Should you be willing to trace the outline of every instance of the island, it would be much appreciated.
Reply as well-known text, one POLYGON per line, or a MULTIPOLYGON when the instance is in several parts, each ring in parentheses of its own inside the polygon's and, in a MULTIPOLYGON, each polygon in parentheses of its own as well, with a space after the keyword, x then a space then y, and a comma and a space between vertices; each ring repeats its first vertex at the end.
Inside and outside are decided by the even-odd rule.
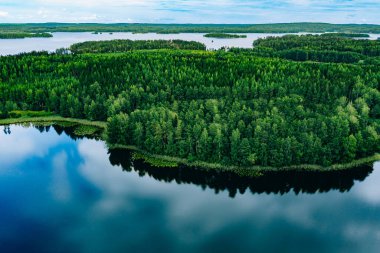
POLYGON ((243 38, 247 38, 247 35, 230 34, 224 33, 207 33, 209 34, 205 34, 204 37, 211 38, 222 38, 226 39, 243 38))
POLYGON ((370 35, 365 33, 323 33, 325 34, 321 34, 321 36, 328 36, 337 37, 354 38, 370 38, 370 35))
POLYGON ((206 50, 205 45, 199 42, 192 41, 174 40, 139 40, 135 41, 131 40, 111 40, 109 41, 91 41, 80 43, 75 44, 70 47, 70 51, 74 53, 108 53, 125 52, 133 50, 154 49, 176 49, 199 50, 206 50))
MULTIPOLYGON (((136 41, 87 42, 71 46, 74 54, 64 54, 43 52, 0 57, 0 124, 31 121, 35 115, 38 120, 82 121, 84 125, 94 124, 104 129, 101 139, 105 139, 111 149, 122 148, 133 150, 136 158, 168 167, 184 164, 212 169, 226 170, 242 175, 256 175, 263 170, 339 170, 353 167, 379 159, 380 141, 380 41, 360 40, 314 35, 290 35, 281 37, 270 37, 255 41, 253 49, 239 49, 208 51, 197 42, 136 41)), ((77 132, 87 132, 85 127, 77 132)))
POLYGON ((45 32, 37 33, 19 32, 0 32, 0 39, 15 39, 34 38, 50 38, 54 36, 50 33, 45 32))

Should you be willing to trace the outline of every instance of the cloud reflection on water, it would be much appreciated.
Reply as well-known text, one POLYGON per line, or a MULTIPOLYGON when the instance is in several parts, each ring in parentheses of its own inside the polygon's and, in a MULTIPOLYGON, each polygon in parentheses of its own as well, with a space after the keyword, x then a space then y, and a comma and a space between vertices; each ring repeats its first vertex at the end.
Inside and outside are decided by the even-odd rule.
POLYGON ((356 182, 349 192, 341 193, 335 189, 325 193, 308 194, 304 193, 296 194, 292 191, 284 194, 253 194, 248 191, 231 198, 226 190, 216 195, 211 188, 204 189, 194 184, 177 184, 174 180, 169 183, 159 181, 148 175, 141 176, 135 171, 129 172, 123 171, 121 166, 111 166, 104 142, 86 139, 75 141, 63 134, 59 136, 52 131, 41 134, 34 129, 12 127, 12 135, 6 136, 0 132, 0 163, 5 171, 18 170, 24 173, 0 175, 0 243, 3 252, 50 252, 58 248, 71 252, 158 252, 205 252, 209 251, 230 252, 376 252, 380 246, 380 203, 376 197, 378 189, 375 185, 380 177, 379 164, 375 164, 375 171, 362 182, 356 182), (24 150, 11 143, 18 141, 29 143, 24 150))

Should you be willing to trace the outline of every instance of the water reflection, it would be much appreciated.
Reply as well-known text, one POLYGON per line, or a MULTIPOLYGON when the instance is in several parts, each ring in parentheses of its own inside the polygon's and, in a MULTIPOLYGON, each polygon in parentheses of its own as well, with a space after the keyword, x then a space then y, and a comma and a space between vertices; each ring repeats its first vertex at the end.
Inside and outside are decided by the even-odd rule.
POLYGON ((243 177, 231 172, 219 172, 215 170, 208 170, 183 166, 176 168, 164 168, 158 169, 148 165, 141 161, 131 161, 131 156, 129 151, 119 149, 109 150, 110 157, 109 158, 111 165, 120 165, 124 171, 129 172, 133 170, 137 172, 140 177, 149 176, 157 180, 167 182, 175 182, 178 184, 191 184, 200 186, 204 189, 208 187, 218 193, 221 191, 228 190, 230 196, 234 197, 237 192, 244 194, 248 188, 253 193, 267 193, 284 194, 292 191, 297 194, 302 193, 316 193, 327 192, 331 190, 338 190, 343 193, 350 190, 356 180, 363 181, 373 170, 373 164, 364 166, 345 171, 313 172, 300 171, 286 172, 266 172, 263 176, 256 178, 243 177))
MULTIPOLYGON (((203 37, 204 33, 190 33, 168 34, 144 33, 146 34, 118 33, 113 33, 112 35, 108 33, 98 34, 94 34, 87 32, 59 32, 53 33, 53 37, 49 38, 33 38, 0 40, 0 55, 8 55, 17 54, 25 52, 38 51, 54 51, 60 48, 68 48, 71 44, 87 41, 110 40, 119 39, 142 40, 157 40, 161 39, 166 40, 170 40, 177 39, 191 41, 197 41, 206 45, 207 49, 219 49, 223 47, 230 47, 251 48, 254 40, 270 36, 281 36, 286 34, 251 33, 246 34, 248 38, 230 39, 219 39, 203 37)), ((379 34, 371 34, 370 39, 375 40, 380 36, 379 34)))
POLYGON ((132 161, 129 155, 119 150, 108 152, 103 142, 86 138, 70 139, 71 131, 57 127, 26 128, 11 125, 11 134, 0 133, 0 247, 2 253, 15 252, 81 252, 85 253, 118 252, 239 252, 363 252, 376 253, 380 246, 380 208, 379 187, 375 186, 380 179, 379 163, 375 165, 375 169, 368 168, 345 175, 339 180, 329 176, 319 178, 315 175, 306 179, 297 174, 287 177, 284 184, 263 176, 262 181, 236 180, 230 175, 206 174, 207 179, 201 176, 208 171, 197 170, 190 174, 184 167, 173 170, 154 169, 132 161), (237 194, 233 199, 229 195, 233 192, 240 193, 240 188, 245 188, 245 194, 237 194), (303 179, 314 186, 304 185, 303 179), (272 194, 255 194, 264 192, 272 194))
MULTIPOLYGON (((354 185, 356 181, 362 181, 373 172, 373 164, 364 165, 350 170, 318 172, 309 171, 267 172, 262 176, 255 178, 240 176, 232 172, 202 169, 203 168, 195 168, 182 165, 176 168, 157 168, 149 165, 140 160, 133 161, 130 151, 123 149, 113 149, 108 151, 109 157, 109 161, 112 166, 120 166, 123 171, 127 173, 133 171, 137 173, 140 177, 151 177, 158 181, 169 183, 174 182, 177 184, 189 184, 199 186, 203 189, 208 188, 214 190, 215 195, 226 190, 231 198, 235 197, 237 193, 244 194, 248 190, 254 194, 278 194, 282 195, 293 191, 297 195, 300 193, 306 193, 310 194, 328 192, 332 190, 337 190, 340 192, 348 192, 354 185)), ((74 132, 75 126, 64 127, 56 124, 52 126, 33 126, 41 133, 48 133, 52 127, 59 136, 64 134, 73 140, 92 139, 90 138, 98 139, 98 137, 88 136, 76 136, 74 132)), ((4 134, 11 134, 11 126, 4 126, 4 134)))

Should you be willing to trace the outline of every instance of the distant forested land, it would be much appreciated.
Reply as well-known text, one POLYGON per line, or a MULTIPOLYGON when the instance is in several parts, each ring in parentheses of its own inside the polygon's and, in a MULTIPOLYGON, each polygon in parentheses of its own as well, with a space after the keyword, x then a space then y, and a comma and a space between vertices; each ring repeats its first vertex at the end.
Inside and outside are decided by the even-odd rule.
POLYGON ((110 24, 85 23, 81 24, 67 23, 43 23, 39 24, 0 24, 0 32, 10 31, 37 32, 124 32, 129 32, 144 33, 148 32, 165 33, 177 33, 181 32, 194 33, 296 33, 300 32, 319 33, 329 32, 340 33, 380 33, 380 25, 352 24, 339 24, 317 23, 290 23, 268 24, 182 24, 132 24, 128 23, 110 24))
POLYGON ((67 117, 107 121, 107 141, 111 144, 131 145, 151 153, 183 158, 188 160, 239 166, 282 166, 308 164, 328 165, 349 162, 375 154, 380 150, 380 66, 376 56, 377 44, 353 41, 350 48, 344 39, 329 38, 336 41, 334 48, 321 37, 292 37, 276 40, 271 37, 256 44, 270 51, 291 49, 295 45, 304 45, 304 39, 314 49, 327 52, 348 47, 347 51, 336 52, 359 53, 372 59, 353 64, 298 61, 283 60, 269 55, 261 58, 259 51, 215 51, 171 49, 149 50, 135 50, 124 53, 57 54, 37 53, 0 57, 0 116, 7 117, 16 110, 48 111, 67 117))
POLYGON ((44 32, 36 33, 18 32, 1 32, 0 30, 0 39, 12 39, 31 38, 35 37, 44 38, 48 38, 53 37, 53 35, 49 33, 44 32))
POLYGON ((213 38, 225 38, 229 39, 238 38, 247 38, 247 35, 230 34, 224 33, 207 33, 209 34, 205 34, 204 37, 213 38))
POLYGON ((140 40, 136 41, 128 40, 112 40, 110 41, 92 41, 80 43, 75 44, 70 47, 70 51, 74 53, 106 53, 125 52, 133 50, 158 49, 174 49, 197 50, 206 50, 205 45, 201 43, 193 41, 173 40, 140 40))
POLYGON ((282 37, 269 37, 257 40, 253 42, 254 49, 244 49, 234 48, 229 51, 241 54, 252 54, 265 57, 277 57, 291 60, 300 61, 332 62, 337 63, 357 63, 365 61, 370 62, 379 62, 380 56, 380 45, 379 40, 356 40, 349 38, 329 36, 319 35, 286 35, 282 37))
POLYGON ((354 38, 369 38, 370 36, 369 34, 361 33, 323 33, 325 34, 321 34, 321 36, 330 37, 337 37, 354 38))

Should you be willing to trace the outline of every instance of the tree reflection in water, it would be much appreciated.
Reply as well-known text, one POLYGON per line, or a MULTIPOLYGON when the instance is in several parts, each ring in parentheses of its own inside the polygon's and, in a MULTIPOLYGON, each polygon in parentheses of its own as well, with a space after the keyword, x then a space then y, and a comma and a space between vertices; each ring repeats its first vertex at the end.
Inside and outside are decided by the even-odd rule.
MULTIPOLYGON (((176 168, 159 168, 151 166, 141 161, 132 161, 130 151, 123 149, 114 149, 109 151, 109 161, 114 166, 121 166, 125 172, 136 171, 141 177, 148 176, 160 181, 167 182, 175 182, 178 184, 191 184, 199 186, 204 189, 208 188, 213 189, 216 194, 222 191, 228 191, 230 197, 234 198, 237 193, 244 194, 248 189, 254 194, 284 194, 292 191, 296 194, 303 193, 311 194, 327 192, 334 190, 342 192, 350 191, 356 181, 362 181, 373 172, 373 163, 348 170, 319 172, 313 171, 289 171, 267 172, 262 176, 255 178, 240 176, 232 172, 221 171, 190 167, 182 165, 176 168)), ((64 133, 76 140, 85 138, 74 135, 74 127, 64 127, 57 125, 53 125, 54 130, 60 135, 64 133)), ((41 132, 49 132, 51 126, 34 126, 41 132)), ((99 138, 87 136, 86 138, 99 138)))
POLYGON ((202 169, 183 166, 176 168, 159 168, 153 167, 141 161, 132 161, 130 152, 122 149, 109 150, 110 155, 109 159, 112 165, 119 165, 127 172, 134 170, 142 177, 149 176, 159 181, 170 182, 175 182, 178 184, 191 184, 200 186, 204 189, 209 188, 214 190, 216 194, 222 191, 227 190, 232 198, 238 193, 244 194, 248 189, 254 194, 259 194, 263 193, 272 194, 284 194, 292 191, 296 194, 303 193, 307 193, 311 194, 321 192, 327 192, 333 190, 338 190, 342 192, 350 191, 356 181, 363 181, 373 170, 373 165, 371 164, 348 170, 319 172, 311 171, 266 172, 263 176, 255 178, 246 177, 242 177, 232 172, 202 169))

